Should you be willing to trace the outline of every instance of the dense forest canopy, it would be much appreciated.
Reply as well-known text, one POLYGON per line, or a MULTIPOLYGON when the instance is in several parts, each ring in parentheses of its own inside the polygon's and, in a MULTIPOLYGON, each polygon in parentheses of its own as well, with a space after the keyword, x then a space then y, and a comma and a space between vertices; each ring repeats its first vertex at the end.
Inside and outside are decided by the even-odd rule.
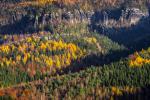
POLYGON ((149 100, 150 94, 150 27, 150 0, 0 0, 0 100, 76 100, 120 100, 124 99, 143 100, 149 100))

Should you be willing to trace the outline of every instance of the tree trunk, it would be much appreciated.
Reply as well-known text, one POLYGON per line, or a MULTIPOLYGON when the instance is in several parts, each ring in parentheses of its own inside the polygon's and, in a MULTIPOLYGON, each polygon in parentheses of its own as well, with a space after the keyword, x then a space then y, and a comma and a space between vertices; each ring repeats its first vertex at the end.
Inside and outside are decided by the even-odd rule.
POLYGON ((80 9, 78 9, 78 11, 80 15, 80 22, 83 22, 83 18, 82 13, 80 9))
POLYGON ((36 14, 35 17, 34 28, 37 29, 38 21, 38 16, 36 14))

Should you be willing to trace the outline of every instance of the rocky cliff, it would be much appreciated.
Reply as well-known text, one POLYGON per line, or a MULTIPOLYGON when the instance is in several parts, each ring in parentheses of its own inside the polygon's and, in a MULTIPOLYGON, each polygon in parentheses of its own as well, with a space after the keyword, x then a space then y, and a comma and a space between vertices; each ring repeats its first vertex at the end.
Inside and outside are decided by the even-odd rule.
POLYGON ((123 5, 125 1, 123 0, 119 2, 115 0, 115 2, 112 6, 112 8, 106 5, 105 9, 104 7, 97 7, 97 9, 95 9, 96 5, 92 9, 86 10, 80 5, 72 7, 66 6, 63 7, 59 5, 50 5, 42 7, 35 6, 29 5, 31 6, 27 6, 27 4, 17 3, 4 2, 0 3, 0 33, 17 33, 32 32, 40 30, 47 30, 52 32, 54 27, 56 27, 62 23, 65 22, 72 24, 74 23, 85 22, 89 24, 91 29, 94 30, 97 28, 102 31, 105 28, 109 28, 116 27, 114 28, 121 27, 128 27, 132 25, 137 24, 139 20, 149 15, 147 11, 143 11, 138 8, 120 6, 123 5), (117 8, 113 8, 115 4, 117 8))

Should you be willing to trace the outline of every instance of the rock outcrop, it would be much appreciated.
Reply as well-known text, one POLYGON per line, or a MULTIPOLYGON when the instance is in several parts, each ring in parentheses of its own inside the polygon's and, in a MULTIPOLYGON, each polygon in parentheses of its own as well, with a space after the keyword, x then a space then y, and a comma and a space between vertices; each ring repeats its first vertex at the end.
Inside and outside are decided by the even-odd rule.
POLYGON ((111 29, 110 33, 111 32, 115 31, 115 29, 120 28, 125 28, 125 27, 127 28, 137 24, 143 19, 148 17, 150 12, 146 11, 145 12, 137 8, 122 8, 120 9, 110 10, 98 11, 94 13, 91 19, 91 23, 90 27, 94 32, 94 30, 98 30, 101 33, 103 33, 107 31, 107 29, 111 29))
POLYGON ((84 22, 89 23, 90 28, 93 30, 97 29, 102 31, 108 28, 129 27, 138 23, 139 20, 148 16, 148 12, 144 12, 137 8, 131 8, 121 9, 123 8, 108 10, 92 11, 86 11, 86 12, 80 9, 73 9, 73 11, 69 10, 65 8, 60 8, 56 10, 51 10, 48 8, 44 8, 38 9, 40 8, 29 7, 31 9, 28 9, 28 7, 17 6, 15 4, 7 3, 1 3, 0 6, 0 33, 8 33, 10 29, 13 30, 13 29, 15 30, 9 33, 20 32, 18 33, 22 32, 40 30, 46 30, 53 31, 50 28, 56 25, 60 25, 60 23, 64 22, 64 21, 70 24, 76 24, 74 23, 84 22))

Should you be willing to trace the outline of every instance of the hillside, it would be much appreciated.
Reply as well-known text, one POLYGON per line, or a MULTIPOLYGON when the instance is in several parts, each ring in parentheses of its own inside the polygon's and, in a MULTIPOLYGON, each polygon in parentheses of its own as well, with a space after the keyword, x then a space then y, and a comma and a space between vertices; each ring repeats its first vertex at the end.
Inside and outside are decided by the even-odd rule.
POLYGON ((150 28, 149 30, 150 22, 150 0, 1 0, 0 3, 0 75, 0 100, 96 100, 110 99, 119 100, 126 100, 130 99, 137 100, 148 100, 150 95, 150 39, 150 28))

